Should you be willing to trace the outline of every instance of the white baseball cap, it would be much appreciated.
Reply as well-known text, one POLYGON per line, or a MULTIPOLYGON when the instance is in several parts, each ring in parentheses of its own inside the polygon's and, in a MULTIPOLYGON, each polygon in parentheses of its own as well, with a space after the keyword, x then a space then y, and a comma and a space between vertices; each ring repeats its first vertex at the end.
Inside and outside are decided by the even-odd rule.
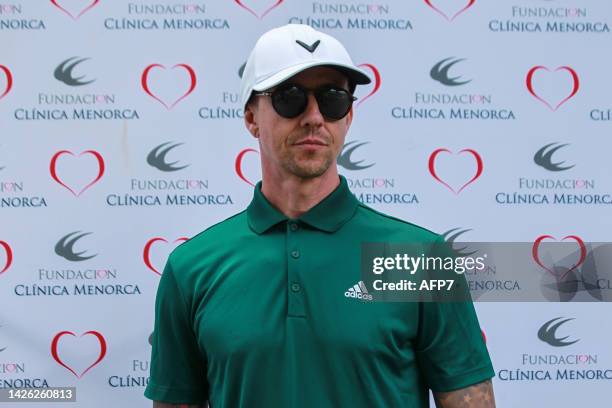
POLYGON ((317 31, 309 26, 300 24, 287 24, 264 33, 256 43, 247 60, 242 76, 240 92, 240 100, 244 108, 253 90, 254 91, 264 91, 311 67, 320 66, 330 66, 338 69, 346 75, 354 84, 367 84, 372 81, 363 70, 355 66, 343 45, 335 38, 327 34, 317 31))

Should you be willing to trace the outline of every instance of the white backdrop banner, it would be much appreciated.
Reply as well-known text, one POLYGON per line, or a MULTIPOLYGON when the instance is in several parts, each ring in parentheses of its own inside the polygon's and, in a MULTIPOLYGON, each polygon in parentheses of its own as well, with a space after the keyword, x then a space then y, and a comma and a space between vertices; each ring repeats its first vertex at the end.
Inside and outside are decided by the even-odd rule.
MULTIPOLYGON (((612 138, 611 57, 612 3, 593 0, 396 0, 379 2, 287 0, 127 1, 95 0, 0 1, 0 388, 76 386, 78 402, 53 405, 71 407, 144 407, 152 404, 142 396, 148 377, 155 292, 166 257, 175 246, 204 229, 243 209, 251 199, 253 184, 260 178, 258 145, 244 127, 238 93, 241 69, 257 37, 268 29, 291 22, 308 24, 337 37, 375 81, 358 89, 354 120, 338 164, 358 199, 376 209, 464 241, 533 242, 545 235, 552 241, 575 235, 584 241, 609 242, 612 229, 612 138)), ((594 301, 587 303, 480 303, 476 305, 496 372, 494 383, 499 407, 600 407, 607 404, 612 371, 610 304, 594 301)), ((600 290, 612 290, 609 279, 596 282, 600 290)))

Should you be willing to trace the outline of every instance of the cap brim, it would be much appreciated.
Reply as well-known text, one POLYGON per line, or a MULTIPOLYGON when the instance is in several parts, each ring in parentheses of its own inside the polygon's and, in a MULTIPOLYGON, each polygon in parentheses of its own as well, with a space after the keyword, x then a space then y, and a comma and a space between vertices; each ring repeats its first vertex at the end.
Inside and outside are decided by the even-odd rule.
POLYGON ((349 77, 350 80, 357 84, 367 84, 371 82, 370 77, 362 70, 353 66, 349 65, 340 64, 336 62, 322 61, 313 61, 302 64, 299 64, 282 70, 271 76, 257 83, 253 87, 253 91, 263 91, 275 86, 303 71, 310 68, 322 66, 326 66, 337 69, 349 77))

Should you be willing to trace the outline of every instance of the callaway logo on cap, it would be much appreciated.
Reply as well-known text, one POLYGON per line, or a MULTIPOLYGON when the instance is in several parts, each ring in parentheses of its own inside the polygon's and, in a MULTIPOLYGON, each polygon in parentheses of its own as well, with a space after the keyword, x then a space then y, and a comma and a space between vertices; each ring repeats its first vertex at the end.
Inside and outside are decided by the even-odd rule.
POLYGON ((344 73, 356 84, 367 84, 372 82, 366 73, 354 65, 347 51, 339 41, 327 34, 315 30, 308 25, 294 24, 290 24, 271 30, 263 34, 258 40, 250 54, 243 73, 240 92, 242 105, 245 105, 253 91, 264 91, 311 67, 320 66, 331 66, 340 70, 344 73))

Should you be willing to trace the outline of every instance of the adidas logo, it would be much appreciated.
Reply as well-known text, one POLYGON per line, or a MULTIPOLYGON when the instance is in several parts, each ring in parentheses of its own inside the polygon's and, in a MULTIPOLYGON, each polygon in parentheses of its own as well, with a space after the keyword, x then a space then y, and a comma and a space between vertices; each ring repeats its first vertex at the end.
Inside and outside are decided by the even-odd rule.
POLYGON ((371 300, 374 298, 369 294, 367 289, 363 281, 359 281, 359 282, 351 287, 346 291, 344 295, 349 298, 354 298, 366 300, 371 300))

